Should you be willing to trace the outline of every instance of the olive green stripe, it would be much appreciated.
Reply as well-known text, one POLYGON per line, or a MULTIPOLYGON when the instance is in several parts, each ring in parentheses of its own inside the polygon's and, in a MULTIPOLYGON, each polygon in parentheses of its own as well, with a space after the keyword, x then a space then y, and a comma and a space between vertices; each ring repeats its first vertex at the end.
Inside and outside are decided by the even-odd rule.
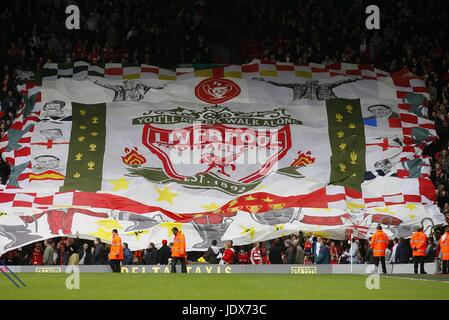
POLYGON ((105 147, 106 125, 106 103, 85 105, 87 104, 72 103, 72 126, 65 182, 62 190, 96 191, 101 189, 102 180, 103 162, 105 147))
POLYGON ((364 174, 366 169, 365 156, 365 139, 364 126, 360 103, 360 99, 345 99, 337 98, 326 101, 327 114, 328 118, 328 130, 332 153, 331 160, 331 172, 330 183, 352 188, 361 192, 361 185, 364 180, 364 174))

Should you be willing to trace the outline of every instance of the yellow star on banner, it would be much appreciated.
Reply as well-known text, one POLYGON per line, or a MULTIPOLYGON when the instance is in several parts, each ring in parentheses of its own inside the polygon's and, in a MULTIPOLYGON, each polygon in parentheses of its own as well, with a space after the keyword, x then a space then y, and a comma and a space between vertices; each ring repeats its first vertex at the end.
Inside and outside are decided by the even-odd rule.
POLYGON ((347 126, 351 129, 357 128, 355 127, 357 126, 353 123, 351 123, 347 126))
POLYGON ((119 229, 123 229, 119 222, 117 220, 113 219, 103 219, 98 221, 97 220, 96 224, 101 226, 107 229, 108 230, 119 229))
POLYGON ((273 226, 274 230, 275 231, 279 231, 284 229, 284 224, 278 224, 273 226))
POLYGON ((239 201, 235 199, 233 200, 229 203, 229 207, 231 207, 235 205, 235 204, 239 201))
POLYGON ((340 130, 340 131, 337 132, 337 137, 339 138, 343 138, 345 134, 344 132, 340 130))
POLYGON ((340 143, 339 145, 339 149, 342 151, 346 149, 347 145, 346 143, 340 143))
POLYGON ((353 106, 351 104, 347 104, 349 105, 346 105, 346 109, 348 113, 352 113, 353 109, 353 106))
POLYGON ((244 199, 247 201, 257 200, 257 198, 256 198, 251 195, 250 195, 244 199))
POLYGON ((339 167, 341 172, 346 172, 346 165, 343 163, 339 163, 339 167))
POLYGON ((268 206, 274 210, 278 210, 281 209, 285 207, 285 203, 278 203, 276 204, 271 204, 268 206))
POLYGON ((281 237, 285 236, 285 233, 281 230, 284 230, 284 224, 277 224, 279 225, 274 225, 273 227, 275 232, 276 231, 282 231, 280 235, 281 237))
POLYGON ((174 237, 174 235, 172 231, 171 231, 175 226, 178 230, 182 231, 182 223, 174 222, 163 222, 159 224, 159 226, 166 229, 167 231, 167 235, 169 238, 174 237))
POLYGON ((201 207, 208 211, 213 211, 219 208, 220 206, 217 204, 213 202, 213 203, 202 205, 201 207))
POLYGON ((249 235, 250 239, 254 239, 255 232, 255 228, 253 227, 246 227, 241 225, 240 227, 242 228, 242 232, 239 234, 244 235, 249 235))
POLYGON ((79 129, 80 128, 82 130, 86 129, 86 126, 84 125, 80 125, 79 129))
POLYGON ((315 236, 323 238, 331 238, 331 234, 329 232, 323 231, 316 231, 318 232, 314 232, 315 236))
POLYGON ((346 204, 347 204, 347 208, 350 209, 356 209, 365 208, 365 204, 362 204, 354 202, 347 201, 346 204))
POLYGON ((113 188, 113 191, 124 190, 128 189, 129 185, 128 186, 128 181, 124 178, 119 178, 121 179, 113 180, 109 180, 113 188))
POLYGON ((326 212, 330 212, 333 210, 330 208, 312 208, 313 211, 322 212, 322 211, 326 212))
POLYGON ((177 196, 178 196, 178 194, 170 191, 168 187, 169 186, 164 186, 164 188, 162 189, 155 187, 157 188, 155 188, 159 195, 159 196, 156 201, 160 202, 161 201, 166 201, 171 204, 173 204, 173 198, 177 196))
POLYGON ((97 237, 104 240, 111 241, 112 237, 111 232, 110 230, 105 230, 104 228, 100 228, 95 232, 88 233, 88 234, 97 238, 97 237))
POLYGON ((392 212, 388 206, 387 207, 381 208, 375 208, 375 210, 379 212, 386 213, 394 215, 395 213, 396 212, 392 212))
POLYGON ((127 232, 126 235, 136 236, 135 237, 136 239, 134 240, 139 241, 142 235, 147 234, 151 231, 147 230, 139 230, 137 231, 127 232))
POLYGON ((78 142, 83 142, 85 139, 85 137, 83 136, 81 136, 77 138, 78 142))
POLYGON ((263 198, 262 201, 269 203, 274 201, 274 200, 267 196, 264 200, 263 198))
POLYGON ((410 203, 405 206, 405 208, 407 208, 411 210, 415 210, 417 208, 416 204, 410 203))
POLYGON ((259 212, 262 207, 262 205, 250 205, 245 207, 251 212, 252 213, 254 213, 252 214, 259 212))
POLYGON ((82 109, 80 111, 80 115, 83 116, 85 116, 87 112, 86 110, 82 109))

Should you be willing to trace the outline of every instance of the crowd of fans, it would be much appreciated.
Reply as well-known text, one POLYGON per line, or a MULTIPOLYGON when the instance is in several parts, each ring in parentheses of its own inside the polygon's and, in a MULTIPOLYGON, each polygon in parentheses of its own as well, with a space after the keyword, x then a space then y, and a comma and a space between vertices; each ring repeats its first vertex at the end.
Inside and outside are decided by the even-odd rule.
MULTIPOLYGON (((436 203, 449 221, 449 40, 447 32, 449 21, 449 7, 445 0, 427 1, 376 1, 381 11, 381 30, 366 30, 365 25, 365 2, 361 0, 321 1, 293 0, 232 0, 221 2, 204 0, 188 1, 126 0, 103 0, 92 2, 80 2, 81 30, 68 30, 64 27, 66 18, 65 7, 76 2, 65 0, 44 0, 38 2, 25 0, 4 3, 0 15, 0 133, 2 138, 16 116, 21 99, 17 86, 14 69, 40 71, 46 62, 70 63, 79 59, 94 63, 143 63, 173 68, 179 63, 245 63, 254 58, 271 61, 287 61, 301 64, 311 62, 329 64, 340 62, 371 64, 386 71, 393 72, 405 67, 425 80, 430 94, 429 118, 435 122, 439 139, 425 150, 433 166, 431 177, 436 187, 437 199, 436 203)), ((349 254, 358 262, 368 262, 370 258, 368 246, 364 241, 349 246, 341 242, 312 242, 292 236, 287 239, 279 239, 267 244, 261 244, 259 249, 261 261, 317 263, 315 256, 309 252, 310 246, 329 245, 330 263, 345 263, 349 254)), ((63 239, 56 241, 49 241, 9 252, 5 259, 20 264, 34 264, 39 250, 45 263, 44 252, 53 248, 57 258, 46 261, 58 264, 69 264, 70 252, 77 252, 83 263, 97 263, 90 258, 82 260, 82 250, 87 245, 87 252, 96 251, 101 244, 87 243, 79 246, 80 240, 63 239)), ((251 261, 251 247, 235 248, 238 261, 251 261)), ((142 263, 148 250, 161 250, 155 248, 132 254, 131 263, 142 263)), ((3 184, 8 176, 9 170, 1 159, 0 174, 3 184)), ((409 247, 406 240, 396 240, 390 246, 409 247)), ((404 254, 404 261, 410 261, 410 253, 404 254)))
MULTIPOLYGON (((223 248, 217 247, 217 241, 213 240, 210 247, 204 252, 188 252, 187 263, 232 264, 350 264, 374 264, 373 252, 368 240, 358 239, 352 241, 336 241, 313 236, 309 238, 304 238, 300 232, 299 235, 291 235, 270 241, 258 242, 251 245, 233 246, 232 241, 226 241, 223 248)), ((76 238, 67 238, 62 237, 47 240, 9 251, 0 257, 0 261, 10 265, 104 265, 109 264, 108 260, 109 244, 104 243, 98 238, 92 241, 76 238)), ((123 265, 168 265, 171 261, 171 248, 172 244, 163 239, 162 245, 158 248, 151 242, 146 250, 131 251, 124 242, 124 256, 123 265)), ((399 239, 395 238, 390 243, 386 252, 386 261, 391 264, 404 264, 412 262, 412 251, 409 240, 403 238, 399 239)), ((431 236, 426 251, 426 262, 433 262, 439 255, 437 243, 431 236)))

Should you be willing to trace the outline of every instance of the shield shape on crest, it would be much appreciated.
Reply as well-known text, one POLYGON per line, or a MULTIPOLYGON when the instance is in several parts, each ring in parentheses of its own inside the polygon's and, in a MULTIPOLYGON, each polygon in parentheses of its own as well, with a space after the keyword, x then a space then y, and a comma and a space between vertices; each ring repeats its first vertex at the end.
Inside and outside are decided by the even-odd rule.
MULTIPOLYGON (((277 129, 270 129, 238 128, 221 125, 193 125, 178 129, 165 129, 146 124, 144 127, 142 139, 143 144, 160 159, 165 172, 169 177, 179 180, 194 176, 201 173, 205 174, 209 173, 220 179, 247 184, 266 176, 273 168, 286 154, 291 147, 291 136, 289 124, 277 129)), ((209 184, 211 181, 198 181, 199 184, 209 184)))

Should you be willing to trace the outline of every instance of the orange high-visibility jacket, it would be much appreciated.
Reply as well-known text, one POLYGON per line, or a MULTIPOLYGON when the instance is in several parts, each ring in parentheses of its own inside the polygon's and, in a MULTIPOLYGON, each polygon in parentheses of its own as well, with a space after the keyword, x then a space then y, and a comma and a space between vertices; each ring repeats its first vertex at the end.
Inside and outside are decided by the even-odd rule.
POLYGON ((184 234, 180 231, 179 230, 175 237, 173 245, 171 250, 172 254, 172 257, 179 257, 183 258, 186 257, 186 243, 184 234))
POLYGON ((441 253, 442 260, 449 260, 449 232, 445 232, 445 234, 440 238, 439 242, 441 253))
POLYGON ((425 232, 418 231, 413 233, 411 237, 410 245, 413 249, 417 248, 415 249, 417 250, 413 250, 413 256, 426 256, 427 240, 427 236, 423 233, 425 232))
POLYGON ((124 259, 123 252, 123 248, 120 236, 116 235, 114 235, 112 241, 109 254, 108 256, 109 260, 122 260, 124 259))
POLYGON ((373 256, 376 257, 385 257, 385 251, 388 245, 389 239, 387 235, 381 230, 377 230, 373 235, 371 241, 371 247, 373 251, 373 256))

